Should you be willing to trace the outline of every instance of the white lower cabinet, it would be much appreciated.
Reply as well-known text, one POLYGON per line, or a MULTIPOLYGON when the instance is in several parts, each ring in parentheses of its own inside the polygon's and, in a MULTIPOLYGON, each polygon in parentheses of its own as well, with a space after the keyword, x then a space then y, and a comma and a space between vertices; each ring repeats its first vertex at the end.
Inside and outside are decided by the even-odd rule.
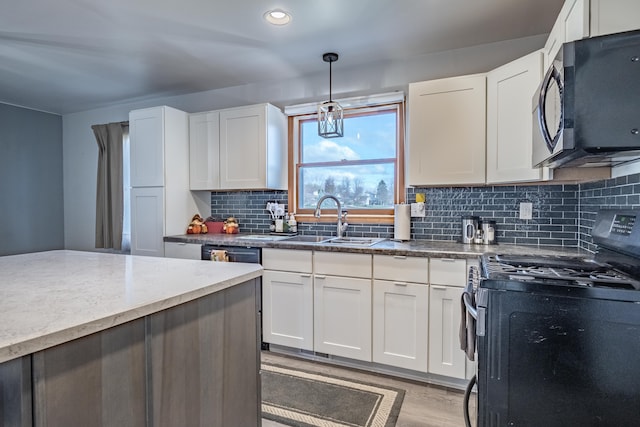
POLYGON ((201 251, 202 245, 193 243, 173 242, 164 242, 164 257, 171 258, 201 260, 201 251))
POLYGON ((298 273, 266 270, 263 274, 262 282, 263 288, 263 341, 270 343, 312 351, 313 347, 313 288, 312 275, 308 273, 298 273))
POLYGON ((460 348, 458 335, 461 317, 461 309, 460 300, 464 289, 459 287, 435 285, 431 284, 430 289, 429 318, 429 372, 435 374, 451 377, 464 379, 466 372, 466 355, 460 348))
POLYGON ((429 271, 430 275, 429 320, 429 358, 428 369, 429 373, 462 379, 466 378, 466 354, 460 349, 459 340, 459 331, 461 316, 461 298, 468 275, 467 265, 468 261, 464 259, 438 258, 431 258, 429 271))
POLYGON ((373 301, 373 361, 375 362, 417 371, 427 372, 427 350, 429 298, 429 289, 428 285, 382 280, 374 280, 373 301))
POLYGON ((262 264, 265 269, 262 279, 263 329, 263 341, 268 343, 313 351, 313 288, 312 267, 312 251, 304 251, 264 248, 262 252, 262 264))
POLYGON ((320 275, 315 274, 314 279, 314 351, 365 361, 372 362, 371 349, 371 279, 320 275))

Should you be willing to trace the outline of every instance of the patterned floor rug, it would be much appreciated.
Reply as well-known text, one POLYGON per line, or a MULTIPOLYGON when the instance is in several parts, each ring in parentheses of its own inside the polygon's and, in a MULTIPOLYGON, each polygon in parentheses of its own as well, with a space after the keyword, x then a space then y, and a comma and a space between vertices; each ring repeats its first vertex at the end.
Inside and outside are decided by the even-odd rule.
POLYGON ((289 426, 302 427, 391 427, 395 426, 404 396, 404 391, 383 386, 363 383, 347 379, 296 370, 286 367, 262 363, 262 409, 263 417, 289 426))

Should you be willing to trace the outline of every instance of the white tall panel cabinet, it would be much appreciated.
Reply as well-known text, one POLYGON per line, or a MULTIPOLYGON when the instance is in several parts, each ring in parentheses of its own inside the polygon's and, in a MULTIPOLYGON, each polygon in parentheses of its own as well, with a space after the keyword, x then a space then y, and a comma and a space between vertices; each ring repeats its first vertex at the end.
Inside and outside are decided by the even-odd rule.
POLYGON ((131 111, 129 116, 131 157, 131 206, 132 212, 131 225, 132 255, 164 256, 164 248, 163 239, 164 235, 183 234, 192 216, 199 211, 189 189, 188 113, 164 106, 145 109, 131 111))
POLYGON ((413 83, 409 84, 409 104, 408 185, 430 185, 484 184, 485 180, 486 78, 484 74, 479 74, 413 83))
POLYGON ((549 177, 546 168, 532 168, 532 98, 542 78, 543 56, 542 51, 536 51, 493 70, 487 74, 487 144, 486 177, 487 183, 498 183, 528 181, 538 181, 549 177))

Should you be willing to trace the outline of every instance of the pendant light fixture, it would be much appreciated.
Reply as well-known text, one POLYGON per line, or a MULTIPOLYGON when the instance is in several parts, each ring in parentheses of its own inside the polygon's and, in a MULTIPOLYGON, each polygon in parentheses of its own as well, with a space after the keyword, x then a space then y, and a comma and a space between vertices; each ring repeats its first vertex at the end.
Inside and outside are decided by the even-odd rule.
POLYGON ((322 55, 325 62, 329 62, 330 70, 330 81, 329 100, 318 105, 318 135, 325 138, 342 137, 343 135, 343 109, 339 103, 332 101, 331 93, 332 87, 332 63, 338 61, 338 54, 334 53, 326 53, 322 55))

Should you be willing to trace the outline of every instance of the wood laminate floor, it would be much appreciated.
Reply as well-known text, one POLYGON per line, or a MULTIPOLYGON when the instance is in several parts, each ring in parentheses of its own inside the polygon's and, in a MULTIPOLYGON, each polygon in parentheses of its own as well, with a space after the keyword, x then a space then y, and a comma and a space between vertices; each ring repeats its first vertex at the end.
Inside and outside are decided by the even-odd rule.
MULTIPOLYGON (((399 388, 406 391, 400 414, 397 422, 396 427, 464 427, 464 422, 462 406, 463 392, 417 382, 345 368, 328 364, 309 361, 293 357, 285 356, 269 352, 262 352, 262 360, 264 361, 321 373, 399 388)), ((262 427, 280 427, 284 425, 275 422, 263 419, 262 427)), ((472 402, 476 399, 472 396, 472 402)))

